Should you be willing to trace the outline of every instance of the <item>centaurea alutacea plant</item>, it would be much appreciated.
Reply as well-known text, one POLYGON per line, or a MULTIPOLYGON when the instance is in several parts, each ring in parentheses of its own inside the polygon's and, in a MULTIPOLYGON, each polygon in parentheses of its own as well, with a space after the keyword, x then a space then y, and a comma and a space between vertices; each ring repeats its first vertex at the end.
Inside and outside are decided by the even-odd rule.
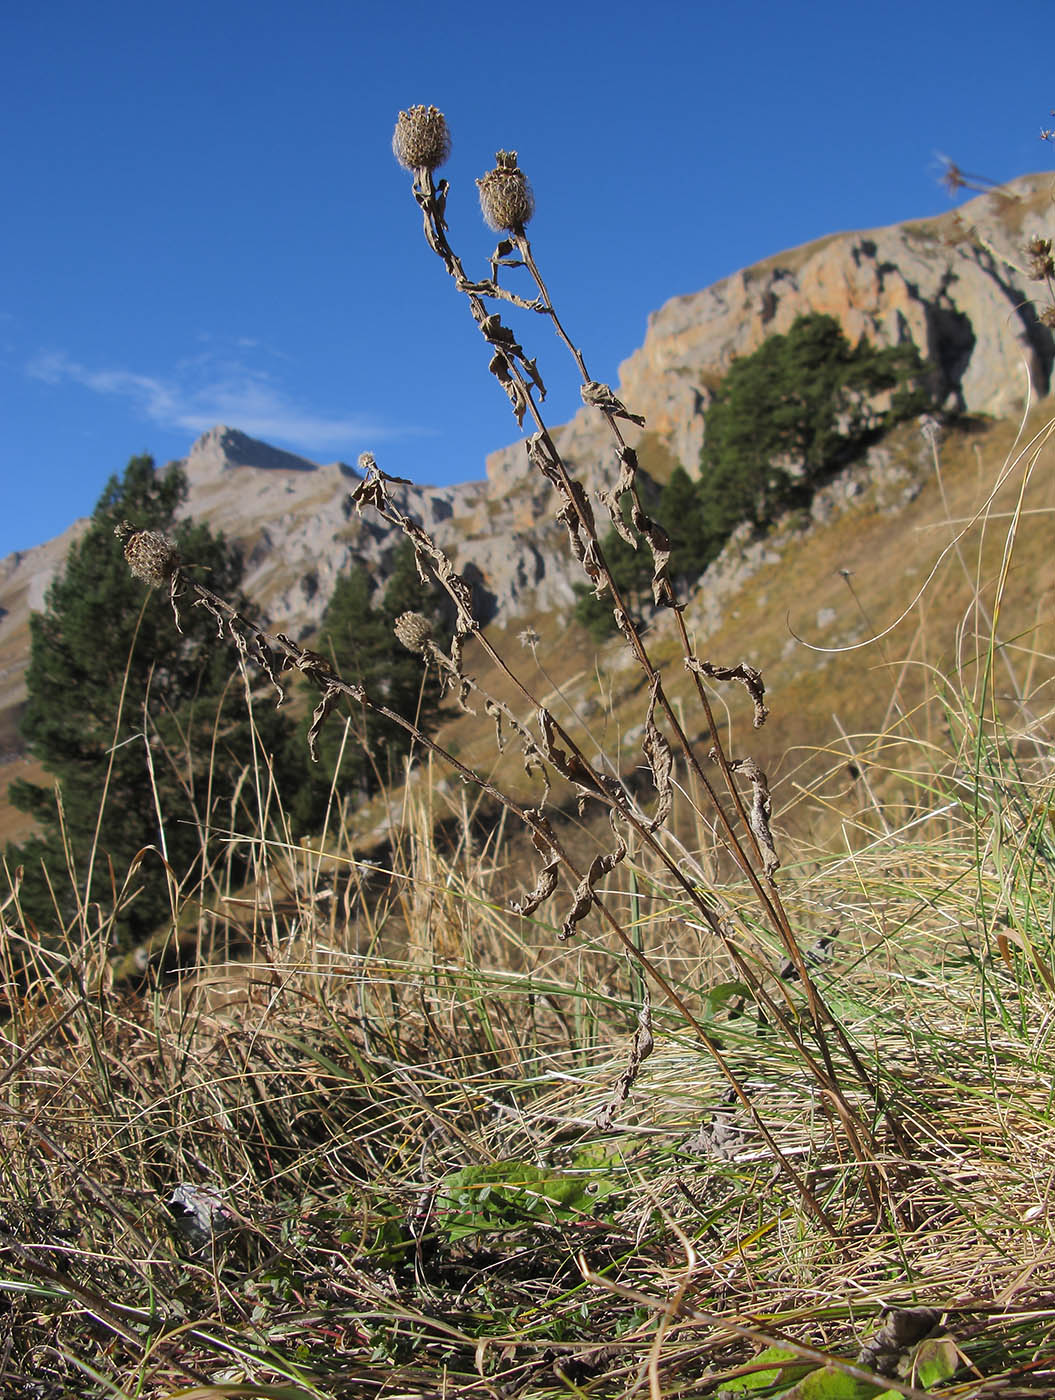
MULTIPOLYGON (((419 107, 400 114, 397 124, 396 156, 414 174, 414 195, 423 214, 426 239, 469 302, 471 313, 493 352, 489 367, 509 398, 519 426, 529 416, 536 428, 525 444, 528 459, 555 488, 559 500, 555 518, 566 526, 573 551, 596 593, 610 596, 616 622, 647 677, 650 692, 642 747, 661 801, 645 838, 654 838, 668 814, 672 764, 671 746, 654 720, 660 712, 681 755, 712 804, 727 846, 747 878, 806 991, 806 1008, 821 1064, 814 1064, 827 1091, 838 1095, 836 1070, 829 1046, 830 1035, 842 1046, 854 1074, 882 1106, 880 1092, 849 1042, 823 1005, 782 904, 774 878, 779 863, 769 824, 770 803, 765 774, 750 758, 731 760, 725 754, 703 679, 741 681, 754 703, 756 728, 766 720, 761 674, 747 663, 723 667, 695 656, 667 570, 671 550, 663 529, 645 512, 637 486, 638 457, 623 433, 622 423, 645 424, 609 388, 591 378, 583 355, 563 327, 535 258, 525 229, 534 212, 534 195, 514 151, 497 151, 494 168, 477 181, 482 213, 489 228, 503 235, 492 256, 489 279, 470 280, 449 241, 446 211, 449 183, 432 179, 437 163, 426 165, 401 158, 398 137, 419 122, 434 127, 437 109, 419 107), (711 739, 710 758, 719 766, 733 811, 731 817, 687 737, 629 609, 623 601, 603 554, 587 492, 566 466, 540 411, 546 390, 535 359, 527 356, 517 337, 486 304, 500 300, 547 316, 576 363, 583 403, 601 413, 613 438, 613 482, 598 495, 616 530, 633 547, 648 546, 653 560, 653 601, 673 616, 686 668, 692 676, 711 739), (526 268, 537 293, 530 301, 500 285, 500 269, 526 268), (738 772, 751 786, 750 800, 745 800, 734 778, 738 772)), ((682 880, 686 893, 729 952, 762 1006, 791 1032, 790 1023, 739 950, 734 916, 715 891, 704 893, 696 883, 682 880)), ((602 775, 593 771, 590 785, 605 790, 602 775)), ((576 767, 587 760, 575 749, 576 767)), ((613 815, 620 811, 620 800, 614 800, 613 815)))
MULTIPOLYGON (((602 884, 634 847, 650 852, 723 947, 764 1021, 778 1028, 805 1068, 811 1105, 817 1104, 856 1159, 874 1204, 896 1207, 871 1123, 882 1116, 900 1144, 902 1134, 853 1045, 821 999, 781 901, 775 878, 779 863, 769 823, 769 795, 764 772, 750 759, 725 755, 703 680, 737 680, 750 692, 757 727, 767 717, 761 675, 747 663, 723 667, 695 656, 668 573, 669 542, 644 508, 637 486, 637 456, 621 425, 644 423, 606 385, 593 380, 554 308, 525 231, 534 200, 514 152, 499 152, 495 168, 478 182, 485 218, 503 234, 483 279, 470 279, 447 238, 447 181, 434 182, 433 174, 451 150, 446 121, 435 108, 416 107, 400 115, 392 145, 397 157, 412 173, 426 238, 466 300, 491 353, 489 367, 509 399, 518 423, 533 422, 525 455, 556 492, 554 518, 566 528, 573 554, 597 593, 609 595, 616 621, 648 683, 641 746, 658 798, 648 815, 626 785, 600 768, 497 653, 473 612, 472 589, 424 529, 394 504, 386 476, 369 453, 359 460, 364 476, 351 498, 359 510, 368 504, 411 540, 422 578, 435 577, 454 604, 455 630, 448 655, 410 619, 401 619, 400 639, 437 669, 464 709, 476 695, 495 722, 499 746, 503 724, 518 736, 528 772, 541 777, 544 790, 532 806, 516 801, 357 686, 343 681, 323 659, 281 634, 271 634, 194 580, 178 560, 169 558, 152 583, 167 583, 175 606, 184 594, 208 609, 245 659, 259 664, 280 690, 282 671, 300 671, 321 693, 308 739, 313 749, 321 726, 344 695, 407 728, 421 748, 430 750, 525 823, 543 865, 534 888, 513 907, 529 915, 556 892, 562 870, 574 888, 559 936, 568 938, 585 918, 595 913, 702 1043, 810 1213, 831 1233, 837 1232, 822 1204, 774 1139, 741 1076, 685 1000, 612 911, 602 884), (589 494, 566 465, 540 412, 546 389, 536 363, 493 307, 498 302, 547 316, 574 358, 584 403, 602 415, 613 437, 613 480, 597 497, 625 540, 652 553, 654 603, 672 618, 711 738, 710 756, 722 775, 727 795, 722 799, 688 739, 666 693, 663 678, 617 588, 599 542, 589 494), (746 921, 715 888, 689 875, 664 835, 672 807, 676 754, 708 797, 728 849, 750 883, 759 907, 776 933, 805 996, 792 997, 789 973, 774 967, 746 921), (582 806, 595 801, 607 811, 615 843, 582 871, 564 848, 547 813, 552 772, 571 783, 582 806), (474 639, 529 707, 534 730, 505 703, 485 694, 463 666, 464 646, 474 639), (534 298, 524 298, 499 284, 502 272, 526 268, 536 288, 534 298), (750 786, 750 797, 739 791, 737 775, 750 786)), ((613 1106, 625 1099, 653 1045, 651 999, 644 993, 626 1070, 616 1087, 613 1106)), ((120 530, 131 566, 158 546, 129 524, 120 530)))

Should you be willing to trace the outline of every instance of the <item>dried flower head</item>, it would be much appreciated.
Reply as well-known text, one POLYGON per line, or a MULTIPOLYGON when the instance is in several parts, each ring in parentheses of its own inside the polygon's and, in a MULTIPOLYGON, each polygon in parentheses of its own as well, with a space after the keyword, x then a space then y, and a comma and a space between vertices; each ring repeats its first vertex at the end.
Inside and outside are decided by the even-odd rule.
POLYGON ((433 170, 444 163, 450 154, 450 135, 445 116, 435 107, 418 105, 399 113, 393 136, 393 152, 398 162, 408 170, 433 170))
POLYGON ((1027 245, 1026 251, 1029 258, 1029 272, 1032 279, 1039 280, 1045 280, 1051 278, 1055 272, 1055 258, 1053 258, 1052 242, 1050 238, 1036 236, 1031 239, 1027 245))
POLYGON ((479 189, 481 208, 485 221, 491 229, 497 232, 520 232, 534 214, 534 197, 528 180, 517 164, 517 152, 498 151, 496 155, 496 167, 476 182, 479 189))
POLYGON ((1047 306, 1040 314, 1039 319, 1042 324, 1050 329, 1055 329, 1055 306, 1047 306))
POLYGON ((115 527, 114 533, 124 546, 124 556, 133 575, 151 586, 161 586, 169 583, 180 562, 178 553, 170 540, 162 532, 138 529, 127 520, 115 527))
POLYGON ((432 639, 432 627, 428 620, 420 613, 409 611, 400 615, 395 622, 394 631, 397 639, 407 650, 423 655, 432 639))

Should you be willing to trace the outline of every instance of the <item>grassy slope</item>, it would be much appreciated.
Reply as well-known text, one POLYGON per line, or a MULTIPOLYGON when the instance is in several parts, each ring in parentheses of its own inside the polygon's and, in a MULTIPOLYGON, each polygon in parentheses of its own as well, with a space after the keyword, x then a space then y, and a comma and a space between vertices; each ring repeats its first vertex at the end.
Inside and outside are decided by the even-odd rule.
MULTIPOLYGON (((437 809, 463 810, 461 785, 420 784, 406 797, 391 877, 368 890, 339 830, 325 860, 268 847, 254 888, 227 902, 252 957, 128 994, 109 985, 105 911, 85 911, 87 941, 72 967, 38 955, 35 994, 11 1004, 1 1124, 4 1394, 142 1396, 405 1396, 702 1395, 742 1374, 766 1342, 807 1367, 827 1355, 813 1394, 837 1395, 830 1366, 876 1363, 866 1346, 888 1306, 933 1305, 938 1342, 892 1345, 899 1388, 928 1388, 958 1366, 957 1395, 1050 1395, 1053 1371, 1050 1004, 1055 985, 1050 757, 1051 451, 1035 472, 996 628, 1005 646, 987 684, 974 621, 994 611, 1007 520, 967 536, 915 615, 879 649, 823 660, 788 645, 787 607, 806 633, 825 607, 837 638, 862 625, 842 567, 869 616, 885 623, 910 600, 958 518, 970 516, 1007 455, 1007 427, 945 449, 945 506, 933 481, 905 515, 884 516, 863 497, 831 527, 788 543, 742 590, 700 652, 764 665, 774 698, 774 719, 754 735, 735 692, 733 753, 751 745, 779 777, 787 870, 780 883, 800 944, 833 938, 813 977, 834 1018, 814 1034, 801 985, 775 975, 782 952, 743 881, 726 879, 720 898, 736 914, 734 943, 768 988, 773 1010, 760 1016, 737 968, 661 865, 641 854, 605 879, 605 899, 681 1000, 653 993, 651 1055, 641 1057, 642 971, 592 919, 567 946, 553 938, 566 894, 523 921, 503 911, 509 853, 465 822, 452 844, 435 843, 437 809), (168 1229, 165 1203, 178 1182, 219 1190, 225 1232, 199 1248, 168 1229), (854 731, 855 779, 833 727, 831 713, 854 731), (810 1064, 828 1054, 837 1093, 810 1064)), ((589 684, 589 659, 553 623, 537 652, 603 743, 641 723, 641 694, 614 665, 589 684)), ((687 867, 708 879, 706 819, 679 798, 687 867)), ((458 720, 445 737, 487 755, 483 721, 458 720)))
MULTIPOLYGON (((732 752, 747 748, 770 773, 778 819, 797 834, 814 827, 825 838, 831 834, 824 809, 840 824, 870 802, 864 785, 849 777, 846 764, 855 760, 888 797, 883 770, 893 757, 896 736, 943 744, 941 707, 919 704, 935 693, 934 677, 976 666, 977 636, 987 643, 987 619, 972 612, 972 599, 991 590, 1000 567, 1008 519, 1023 477, 1014 469, 988 508, 988 516, 969 524, 988 496, 1018 435, 1019 424, 997 423, 951 433, 942 446, 940 479, 914 425, 902 428, 890 443, 894 462, 904 465, 904 480, 877 491, 860 472, 861 491, 835 519, 801 533, 790 519, 766 542, 773 561, 752 568, 744 584, 722 602, 717 627, 706 626, 707 577, 685 612, 698 656, 727 666, 746 661, 762 670, 772 714, 764 729, 750 733, 750 706, 738 686, 722 686, 719 705, 727 701, 739 735, 732 752), (904 613, 903 620, 881 640, 858 650, 831 655, 798 643, 795 634, 816 648, 847 646, 885 630, 904 613), (895 504, 903 488, 915 483, 922 489, 908 505, 895 504), (927 583, 917 606, 908 606, 927 583)), ((491 631, 499 653, 516 655, 556 713, 578 736, 573 710, 605 753, 619 752, 626 771, 638 763, 641 681, 618 640, 602 648, 560 616, 535 618, 544 677, 516 641, 523 624, 491 631)), ((1034 472, 1000 621, 1000 637, 1010 643, 1004 673, 1031 689, 1048 678, 1039 656, 1055 609, 1055 562, 1049 544, 1055 489, 1049 454, 1034 472)), ((647 637, 653 660, 669 667, 668 689, 681 699, 689 733, 703 735, 669 622, 660 614, 647 637)), ((456 717, 440 735, 467 761, 480 762, 491 750, 491 736, 471 717, 456 717)), ((515 706, 516 690, 470 648, 470 667, 488 690, 515 706)), ((494 768, 499 780, 529 794, 515 751, 494 768)), ((1022 427, 1020 446, 1045 423, 1046 406, 1040 406, 1022 427)))

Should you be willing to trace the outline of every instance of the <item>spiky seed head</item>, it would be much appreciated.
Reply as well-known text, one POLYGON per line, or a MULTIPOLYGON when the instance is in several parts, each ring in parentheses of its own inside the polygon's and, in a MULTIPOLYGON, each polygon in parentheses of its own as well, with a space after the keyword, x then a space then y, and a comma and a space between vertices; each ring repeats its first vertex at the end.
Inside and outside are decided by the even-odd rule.
POLYGON ((1050 329, 1055 329, 1055 306, 1048 306, 1041 311, 1039 318, 1041 323, 1050 329))
POLYGON ((496 232, 520 232, 534 214, 534 197, 528 180, 517 164, 517 152, 498 151, 496 155, 496 167, 477 181, 483 217, 490 228, 496 232))
POLYGON ((133 575, 150 586, 161 586, 168 583, 179 564, 179 556, 172 542, 162 532, 136 529, 130 522, 125 521, 115 527, 114 534, 123 544, 124 556, 133 575))
POLYGON ((1030 276, 1036 280, 1045 280, 1055 275, 1055 258, 1053 258, 1053 247, 1051 239, 1035 235, 1029 242, 1026 249, 1030 261, 1029 268, 1030 276))
POLYGON ((419 105, 399 113, 393 136, 393 152, 398 162, 405 168, 412 171, 423 169, 431 171, 444 163, 450 154, 451 143, 449 129, 444 115, 436 107, 419 105))
POLYGON ((432 639, 432 627, 428 620, 420 613, 409 611, 400 615, 395 622, 394 631, 397 639, 407 650, 423 655, 432 639))
POLYGON ((940 443, 942 436, 941 424, 937 418, 929 414, 922 414, 917 421, 921 434, 926 442, 933 447, 940 443))

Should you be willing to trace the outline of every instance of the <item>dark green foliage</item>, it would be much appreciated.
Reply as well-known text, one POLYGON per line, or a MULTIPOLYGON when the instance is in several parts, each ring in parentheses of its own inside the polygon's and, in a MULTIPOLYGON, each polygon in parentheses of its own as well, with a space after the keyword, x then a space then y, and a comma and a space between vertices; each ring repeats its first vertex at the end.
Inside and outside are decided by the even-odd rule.
POLYGON ((705 516, 697 484, 681 465, 677 465, 663 487, 655 513, 657 518, 669 537, 671 548, 669 572, 676 589, 680 589, 699 576, 706 538, 705 516))
POLYGON ((772 335, 752 354, 734 362, 707 411, 699 493, 704 515, 702 567, 717 555, 736 526, 745 521, 762 530, 787 508, 808 502, 816 486, 856 456, 891 425, 926 409, 931 401, 923 385, 926 368, 913 343, 878 350, 863 340, 851 347, 835 318, 819 314, 799 317, 786 335, 772 335), (876 406, 879 395, 889 396, 888 406, 876 406))
MULTIPOLYGON (((666 530, 671 546, 670 574, 676 588, 697 577, 703 567, 698 564, 704 544, 704 517, 697 486, 681 466, 677 466, 648 508, 652 516, 666 530)), ((635 551, 612 527, 601 541, 603 552, 623 601, 634 616, 651 606, 653 564, 651 552, 643 540, 635 551)), ((578 599, 574 611, 575 618, 596 640, 602 640, 616 632, 610 597, 607 593, 600 598, 584 584, 575 584, 578 599)))
MULTIPOLYGON (((439 685, 434 666, 426 679, 423 659, 402 647, 392 631, 397 617, 405 611, 418 611, 433 622, 436 642, 444 644, 439 591, 419 582, 412 545, 405 540, 394 553, 392 571, 382 599, 373 598, 370 576, 361 565, 339 578, 312 646, 330 661, 345 681, 362 686, 368 695, 428 732, 435 728, 439 715, 439 685)), ((413 742, 405 729, 350 700, 343 701, 325 723, 319 741, 319 763, 309 762, 306 734, 317 693, 307 695, 309 713, 295 738, 296 752, 303 755, 308 771, 287 803, 296 833, 319 828, 323 820, 339 763, 336 791, 359 799, 401 778, 403 762, 413 742)))
MULTIPOLYGON (((242 572, 241 556, 203 526, 173 519, 188 490, 182 471, 157 472, 150 456, 132 458, 122 478, 112 477, 97 505, 85 536, 71 548, 63 574, 50 585, 43 613, 32 616, 28 699, 21 726, 30 750, 54 776, 61 790, 64 830, 82 900, 108 901, 123 883, 133 857, 146 846, 164 852, 178 879, 201 876, 203 864, 223 853, 223 834, 233 826, 232 796, 254 753, 244 685, 228 646, 216 640, 216 623, 199 609, 184 609, 183 635, 176 630, 166 589, 149 590, 131 575, 112 530, 122 519, 170 533, 191 570, 219 594, 235 598, 242 572)), ((44 933, 54 932, 57 917, 41 866, 46 864, 64 919, 75 909, 54 791, 21 781, 10 785, 12 802, 35 817, 43 832, 8 857, 26 866, 22 908, 44 933)), ((134 883, 142 888, 114 930, 118 936, 141 936, 165 917, 171 907, 159 854, 147 854, 134 883)), ((274 743, 284 723, 267 701, 254 707, 262 743, 274 743)))
MULTIPOLYGON (((676 590, 683 591, 721 551, 733 531, 744 521, 763 531, 785 510, 808 504, 816 487, 853 459, 890 427, 933 406, 925 385, 927 368, 913 343, 878 349, 863 340, 852 347, 835 318, 818 314, 799 317, 786 335, 772 335, 754 353, 734 362, 707 410, 700 479, 694 482, 680 465, 675 468, 651 510, 671 540, 670 574, 676 590)), ((644 544, 635 552, 611 529, 601 544, 618 587, 633 611, 649 603, 652 556, 644 544)), ((611 601, 578 584, 575 618, 599 640, 615 633, 611 601)))
POLYGON ((502 1234, 538 1225, 548 1228, 590 1220, 613 1221, 619 1184, 613 1177, 595 1172, 571 1172, 537 1167, 515 1159, 460 1168, 444 1176, 435 1200, 435 1217, 438 1231, 452 1242, 479 1234, 502 1234))
MULTIPOLYGON (((602 550, 622 599, 633 616, 637 615, 645 602, 651 600, 652 556, 644 541, 636 551, 611 526, 601 542, 602 550)), ((608 591, 600 598, 586 584, 576 583, 577 601, 574 608, 574 617, 595 639, 602 640, 615 632, 611 597, 608 591)))

